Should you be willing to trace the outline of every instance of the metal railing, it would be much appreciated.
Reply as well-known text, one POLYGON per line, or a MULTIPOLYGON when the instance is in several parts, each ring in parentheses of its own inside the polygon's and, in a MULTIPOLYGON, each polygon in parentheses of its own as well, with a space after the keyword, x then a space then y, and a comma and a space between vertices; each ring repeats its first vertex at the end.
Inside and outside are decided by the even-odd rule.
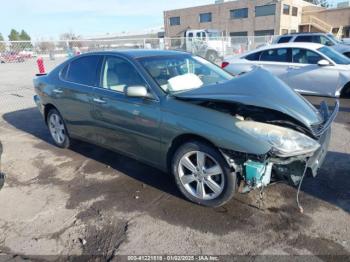
POLYGON ((320 30, 324 31, 326 33, 332 32, 333 28, 332 26, 318 18, 314 16, 310 15, 304 15, 302 18, 301 24, 304 25, 308 25, 313 26, 319 29, 320 30))

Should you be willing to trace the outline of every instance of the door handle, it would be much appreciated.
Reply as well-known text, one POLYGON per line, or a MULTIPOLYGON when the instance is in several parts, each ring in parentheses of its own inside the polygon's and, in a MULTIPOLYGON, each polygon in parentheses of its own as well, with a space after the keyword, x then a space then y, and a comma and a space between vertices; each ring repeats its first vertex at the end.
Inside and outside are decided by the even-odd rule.
POLYGON ((300 67, 296 66, 289 66, 288 69, 300 69, 300 67))
POLYGON ((93 101, 96 103, 100 104, 104 104, 107 102, 105 100, 97 98, 93 98, 93 101))
POLYGON ((57 94, 61 94, 64 92, 60 89, 53 89, 53 92, 57 94))

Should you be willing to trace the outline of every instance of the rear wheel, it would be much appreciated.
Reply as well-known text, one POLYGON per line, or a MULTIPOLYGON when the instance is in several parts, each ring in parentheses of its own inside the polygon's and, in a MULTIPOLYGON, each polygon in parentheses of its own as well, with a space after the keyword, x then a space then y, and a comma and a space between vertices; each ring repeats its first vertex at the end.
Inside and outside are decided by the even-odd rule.
POLYGON ((350 98, 350 83, 349 83, 345 86, 344 87, 341 93, 341 98, 350 98))
POLYGON ((210 207, 217 207, 223 205, 233 197, 237 187, 236 174, 231 171, 228 165, 218 150, 211 146, 201 142, 193 141, 184 144, 178 148, 174 155, 172 163, 172 171, 178 188, 187 199, 198 204, 210 207))
POLYGON ((218 55, 215 51, 208 51, 207 55, 206 56, 207 60, 208 60, 214 63, 218 60, 219 56, 218 55))
POLYGON ((55 109, 51 109, 48 114, 47 117, 47 124, 49 128, 50 133, 55 145, 61 148, 68 148, 70 145, 70 140, 65 123, 62 117, 59 112, 55 109))

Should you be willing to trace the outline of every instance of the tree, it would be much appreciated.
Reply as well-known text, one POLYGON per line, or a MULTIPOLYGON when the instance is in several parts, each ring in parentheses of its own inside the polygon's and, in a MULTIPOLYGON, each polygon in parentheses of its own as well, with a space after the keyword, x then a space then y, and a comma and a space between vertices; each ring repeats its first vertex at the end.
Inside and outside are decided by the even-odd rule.
POLYGON ((43 42, 39 42, 37 47, 38 47, 41 52, 43 53, 47 53, 55 49, 55 46, 53 42, 47 41, 41 41, 43 42))
MULTIPOLYGON (((22 41, 31 41, 31 37, 29 35, 26 31, 22 30, 20 34, 19 35, 19 39, 22 41)), ((30 42, 26 42, 24 43, 20 43, 19 47, 22 49, 31 48, 33 47, 31 43, 30 42)))
POLYGON ((0 32, 0 52, 1 52, 5 51, 6 47, 6 45, 5 45, 3 36, 0 32))
POLYGON ((28 35, 26 31, 22 30, 19 36, 19 39, 25 41, 30 41, 31 39, 32 38, 28 35))
POLYGON ((77 41, 81 39, 81 36, 76 35, 72 32, 68 32, 60 35, 60 39, 62 42, 60 43, 60 47, 67 48, 67 42, 68 44, 68 48, 78 47, 79 49, 83 44, 83 42, 81 41, 77 41), (62 41, 64 40, 65 42, 62 41))
POLYGON ((14 29, 13 28, 8 36, 9 40, 12 41, 18 41, 20 40, 20 36, 19 32, 14 29))

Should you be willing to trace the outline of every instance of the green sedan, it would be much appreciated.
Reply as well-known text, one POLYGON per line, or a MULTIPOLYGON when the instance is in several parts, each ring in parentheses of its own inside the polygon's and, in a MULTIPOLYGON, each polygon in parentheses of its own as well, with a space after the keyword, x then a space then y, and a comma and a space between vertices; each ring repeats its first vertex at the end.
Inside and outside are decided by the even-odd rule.
POLYGON ((61 148, 69 148, 72 139, 83 140, 121 153, 173 174, 178 188, 187 199, 199 204, 212 207, 220 206, 229 201, 240 187, 240 192, 247 192, 254 189, 262 189, 270 183, 271 179, 287 179, 296 185, 300 183, 305 174, 309 173, 315 176, 325 157, 329 142, 331 124, 337 113, 340 104, 335 105, 334 111, 330 113, 326 104, 322 103, 318 110, 278 79, 263 69, 259 68, 238 77, 234 77, 220 68, 204 59, 184 52, 152 50, 128 50, 124 51, 88 53, 71 58, 60 65, 47 75, 39 75, 33 80, 36 93, 34 99, 46 122, 54 143, 61 148))

